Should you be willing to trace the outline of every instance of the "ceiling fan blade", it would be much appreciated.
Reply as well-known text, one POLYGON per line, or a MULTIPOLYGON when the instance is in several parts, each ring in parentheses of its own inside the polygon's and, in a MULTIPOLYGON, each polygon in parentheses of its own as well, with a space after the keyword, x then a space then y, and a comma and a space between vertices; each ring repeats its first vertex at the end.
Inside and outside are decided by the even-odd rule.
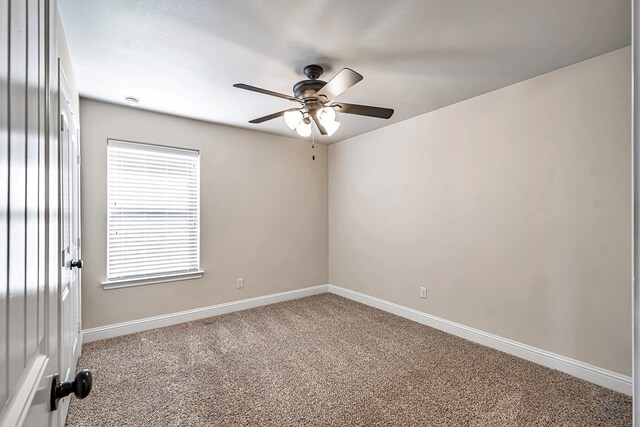
POLYGON ((264 94, 281 98, 296 102, 302 102, 294 97, 287 95, 264 89, 253 86, 239 83, 233 85, 234 87, 251 91, 264 94))
POLYGON ((355 104, 341 103, 337 103, 330 105, 337 110, 336 111, 344 113, 360 115, 385 119, 389 119, 394 113, 393 109, 355 104))
POLYGON ((325 102, 334 98, 341 94, 345 91, 359 82, 363 79, 363 76, 356 72, 348 68, 344 68, 336 75, 323 87, 317 92, 317 96, 321 101, 325 102))
POLYGON ((295 108, 291 108, 293 109, 289 109, 278 112, 265 116, 251 120, 249 123, 256 124, 262 123, 279 117, 283 116, 285 112, 290 111, 296 111, 299 109, 295 108))
POLYGON ((312 116, 315 123, 319 130, 322 136, 323 135, 328 135, 328 134, 325 128, 317 117, 316 113, 315 115, 314 113, 312 116))

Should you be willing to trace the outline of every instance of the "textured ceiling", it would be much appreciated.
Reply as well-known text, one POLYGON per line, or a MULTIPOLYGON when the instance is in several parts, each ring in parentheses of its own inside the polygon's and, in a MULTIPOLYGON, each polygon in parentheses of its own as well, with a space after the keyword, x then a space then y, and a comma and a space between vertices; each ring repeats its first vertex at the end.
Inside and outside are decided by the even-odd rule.
POLYGON ((325 81, 345 66, 364 74, 364 80, 336 99, 341 101, 395 108, 396 114, 388 121, 339 113, 342 126, 333 137, 316 137, 318 141, 335 142, 629 45, 631 41, 631 2, 627 0, 395 0, 266 0, 60 0, 60 7, 81 96, 122 104, 126 95, 139 97, 139 108, 295 137, 280 118, 260 125, 247 124, 248 120, 290 107, 291 102, 231 87, 238 81, 291 95, 293 83, 304 78, 300 71, 307 64, 318 63, 326 67, 325 81))

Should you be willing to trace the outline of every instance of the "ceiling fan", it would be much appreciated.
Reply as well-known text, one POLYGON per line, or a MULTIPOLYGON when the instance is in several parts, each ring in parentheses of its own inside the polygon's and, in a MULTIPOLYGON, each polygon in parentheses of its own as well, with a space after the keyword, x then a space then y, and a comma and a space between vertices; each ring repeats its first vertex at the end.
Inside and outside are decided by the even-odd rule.
POLYGON ((283 116, 286 124, 291 130, 295 130, 300 136, 307 137, 312 134, 312 120, 322 135, 333 135, 341 123, 335 120, 337 112, 387 119, 393 115, 393 109, 339 102, 332 102, 333 99, 362 80, 363 76, 348 68, 344 68, 328 82, 317 79, 325 72, 321 66, 313 64, 305 67, 303 71, 309 80, 303 80, 294 84, 293 89, 294 96, 283 94, 241 83, 232 85, 239 88, 281 98, 298 103, 297 107, 288 109, 249 121, 249 123, 258 124, 283 116))

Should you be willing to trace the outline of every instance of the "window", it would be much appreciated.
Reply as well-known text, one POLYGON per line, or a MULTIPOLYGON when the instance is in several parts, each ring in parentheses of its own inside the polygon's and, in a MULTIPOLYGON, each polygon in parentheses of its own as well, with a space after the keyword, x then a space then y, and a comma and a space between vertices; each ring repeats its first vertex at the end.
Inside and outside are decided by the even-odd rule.
POLYGON ((154 282, 201 277, 202 273, 199 267, 199 151, 146 144, 109 140, 107 148, 108 154, 107 265, 107 282, 103 283, 104 288, 129 286, 154 282))

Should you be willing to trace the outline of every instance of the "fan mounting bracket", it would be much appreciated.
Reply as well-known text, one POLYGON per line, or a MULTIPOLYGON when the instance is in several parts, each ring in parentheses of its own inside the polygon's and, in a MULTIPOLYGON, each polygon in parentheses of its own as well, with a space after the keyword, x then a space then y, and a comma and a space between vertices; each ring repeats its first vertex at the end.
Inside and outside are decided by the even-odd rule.
POLYGON ((320 65, 312 64, 305 67, 304 66, 303 72, 309 79, 313 80, 317 79, 322 75, 324 71, 322 67, 320 65))

